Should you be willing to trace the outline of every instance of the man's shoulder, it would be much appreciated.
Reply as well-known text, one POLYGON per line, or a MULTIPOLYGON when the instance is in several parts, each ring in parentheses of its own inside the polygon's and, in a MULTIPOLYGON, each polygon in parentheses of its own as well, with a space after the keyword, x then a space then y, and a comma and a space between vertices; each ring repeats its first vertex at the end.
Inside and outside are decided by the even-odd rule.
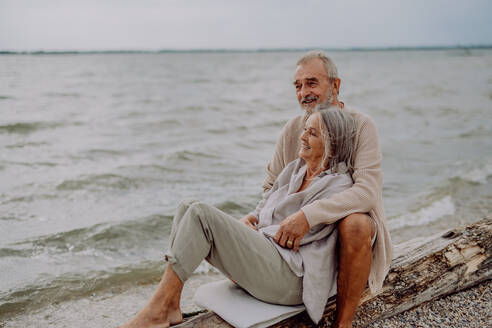
POLYGON ((285 124, 284 129, 287 128, 293 128, 302 127, 304 122, 304 115, 300 114, 292 118, 285 124))
POLYGON ((347 106, 343 107, 350 112, 356 121, 359 126, 365 125, 367 124, 374 125, 375 127, 375 122, 372 117, 367 114, 360 111, 352 107, 347 106))
POLYGON ((344 109, 350 112, 354 117, 354 118, 362 120, 372 120, 372 118, 367 114, 353 107, 351 107, 346 105, 345 104, 344 109))
POLYGON ((298 133, 302 130, 304 122, 304 116, 302 115, 297 115, 289 120, 284 126, 281 133, 284 137, 288 137, 292 135, 296 135, 296 139, 298 137, 298 133))

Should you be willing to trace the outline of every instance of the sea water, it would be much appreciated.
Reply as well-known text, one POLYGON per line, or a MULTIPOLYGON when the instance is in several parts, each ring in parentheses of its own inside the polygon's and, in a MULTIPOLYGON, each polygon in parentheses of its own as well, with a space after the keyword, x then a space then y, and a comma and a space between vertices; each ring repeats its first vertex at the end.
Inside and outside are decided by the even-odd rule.
MULTIPOLYGON (((271 159, 277 137, 286 120, 301 113, 296 100, 292 79, 299 52, 189 53, 0 55, 0 322, 15 322, 16 316, 42 311, 46 306, 84 299, 92 295, 123 292, 137 285, 156 281, 161 275, 174 209, 183 198, 194 198, 207 202, 239 218, 253 209, 260 198, 266 163, 271 159)), ((440 51, 343 51, 330 53, 338 67, 342 81, 340 97, 346 105, 371 115, 378 127, 383 156, 383 199, 389 227, 395 243, 469 223, 490 215, 492 204, 492 50, 455 50, 440 51)), ((206 277, 214 270, 203 263, 196 271, 206 277)))

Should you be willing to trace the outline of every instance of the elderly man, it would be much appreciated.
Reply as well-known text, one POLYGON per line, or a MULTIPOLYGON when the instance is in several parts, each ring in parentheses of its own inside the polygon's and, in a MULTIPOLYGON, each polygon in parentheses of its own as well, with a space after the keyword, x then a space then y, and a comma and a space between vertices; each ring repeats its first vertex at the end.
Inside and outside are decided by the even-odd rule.
MULTIPOLYGON (((314 225, 321 223, 330 224, 338 221, 339 247, 339 268, 337 284, 337 314, 334 327, 351 327, 351 322, 362 293, 368 283, 372 293, 380 289, 391 264, 392 254, 392 244, 386 225, 382 204, 382 191, 381 152, 379 147, 377 130, 372 119, 365 114, 346 108, 351 112, 357 123, 356 148, 353 177, 354 183, 352 187, 327 199, 318 200, 306 206, 283 221, 275 239, 281 246, 296 249, 300 240, 314 225)), ((319 105, 334 105, 344 109, 344 103, 337 99, 341 81, 338 77, 337 68, 329 58, 321 51, 314 51, 303 55, 297 63, 294 81, 298 101, 305 113, 310 113, 319 105)), ((265 191, 269 190, 278 175, 287 164, 297 158, 300 147, 299 135, 301 134, 305 115, 299 115, 291 120, 285 125, 277 142, 274 157, 267 166, 267 175, 263 186, 265 191)), ((242 219, 246 224, 255 223, 255 218, 251 216, 242 219)))

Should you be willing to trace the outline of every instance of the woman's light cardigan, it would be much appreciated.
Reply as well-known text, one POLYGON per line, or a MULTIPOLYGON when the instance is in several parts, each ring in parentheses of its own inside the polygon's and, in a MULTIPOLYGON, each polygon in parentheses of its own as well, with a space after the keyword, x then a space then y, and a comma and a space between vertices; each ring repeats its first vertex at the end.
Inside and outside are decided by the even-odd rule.
POLYGON ((298 192, 303 182, 306 172, 306 166, 304 160, 298 158, 287 165, 279 175, 270 191, 264 194, 264 198, 253 213, 259 220, 257 227, 258 231, 268 237, 292 270, 299 277, 303 277, 302 286, 302 296, 303 302, 310 317, 316 324, 321 318, 328 298, 336 294, 337 268, 336 246, 337 238, 336 224, 320 224, 311 227, 309 231, 303 238, 298 252, 282 247, 274 242, 273 238, 278 230, 282 220, 296 212, 304 206, 318 199, 326 199, 352 186, 352 179, 348 173, 344 162, 338 164, 338 172, 326 170, 317 176, 305 190, 298 192))
MULTIPOLYGON (((377 237, 373 249, 371 269, 369 277, 369 287, 373 293, 377 292, 382 286, 391 264, 393 249, 382 205, 382 177, 381 166, 382 156, 379 145, 377 129, 372 119, 363 113, 350 109, 345 106, 345 110, 350 111, 356 122, 357 127, 356 140, 356 152, 352 177, 354 183, 352 187, 334 195, 328 199, 322 199, 315 201, 301 209, 306 216, 311 227, 315 226, 320 223, 331 224, 353 213, 367 213, 377 222, 377 237)), ((298 158, 300 147, 300 136, 302 132, 305 117, 301 115, 292 119, 285 125, 277 142, 274 156, 266 168, 267 176, 264 182, 264 191, 268 191, 272 186, 276 178, 288 163, 298 158)))

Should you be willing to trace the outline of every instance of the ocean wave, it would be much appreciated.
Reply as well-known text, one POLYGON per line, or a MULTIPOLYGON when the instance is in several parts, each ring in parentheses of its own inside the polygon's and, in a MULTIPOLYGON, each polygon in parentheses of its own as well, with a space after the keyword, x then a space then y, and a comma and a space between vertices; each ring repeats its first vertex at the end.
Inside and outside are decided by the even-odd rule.
POLYGON ((85 159, 89 158, 92 159, 96 159, 104 157, 106 157, 127 156, 128 155, 125 151, 121 150, 109 149, 92 149, 85 151, 80 155, 77 155, 73 158, 80 159, 85 159))
POLYGON ((490 207, 485 199, 483 205, 478 205, 485 194, 490 189, 489 180, 492 176, 492 162, 488 159, 484 159, 481 163, 471 162, 460 162, 454 163, 453 167, 446 172, 443 172, 443 179, 428 190, 419 196, 419 201, 411 207, 414 207, 410 212, 389 218, 388 223, 391 229, 395 230, 406 227, 425 227, 447 216, 463 215, 464 209, 469 216, 470 209, 466 210, 469 201, 477 201, 473 209, 478 212, 483 211, 489 211, 490 207))
POLYGON ((19 218, 15 216, 11 215, 2 215, 4 216, 0 216, 0 221, 15 221, 19 220, 19 218))
POLYGON ((199 152, 195 151, 183 150, 185 151, 178 151, 174 153, 170 156, 171 159, 187 161, 196 161, 204 158, 213 159, 220 159, 221 157, 222 156, 212 154, 212 153, 199 152))
POLYGON ((125 165, 117 167, 118 170, 120 170, 132 172, 138 171, 139 172, 148 172, 149 174, 162 173, 182 173, 185 171, 182 169, 169 167, 167 166, 155 164, 137 164, 135 165, 125 165))
MULTIPOLYGON (((204 110, 204 107, 200 105, 189 105, 179 110, 182 112, 200 112, 204 110)), ((215 109, 217 109, 213 107, 208 108, 213 110, 215 109)))
MULTIPOLYGON (((30 284, 5 291, 0 291, 0 318, 5 319, 30 310, 36 310, 46 305, 84 298, 104 293, 109 291, 114 294, 121 293, 137 285, 157 284, 161 278, 166 264, 162 259, 154 261, 145 261, 135 264, 115 267, 104 270, 98 270, 76 273, 67 273, 56 276, 49 276, 45 275, 41 278, 30 284)), ((216 274, 220 272, 207 262, 203 261, 196 269, 193 274, 206 274, 211 273, 216 274)))
POLYGON ((487 163, 482 166, 471 170, 466 172, 462 175, 459 177, 464 180, 480 184, 487 184, 488 182, 488 178, 492 176, 492 163, 487 163))
POLYGON ((0 317, 5 318, 29 310, 37 309, 42 306, 59 302, 85 297, 104 290, 123 291, 131 285, 150 283, 157 283, 162 274, 164 266, 164 261, 145 261, 135 265, 122 266, 104 270, 79 273, 67 273, 54 277, 51 276, 38 279, 35 283, 14 289, 0 292, 0 317))
MULTIPOLYGON (((63 261, 83 261, 87 254, 91 257, 105 255, 109 255, 105 261, 107 264, 120 262, 112 262, 116 253, 121 253, 125 255, 132 253, 138 258, 145 257, 143 249, 155 247, 155 240, 162 246, 163 236, 169 236, 172 217, 163 215, 153 215, 148 217, 121 223, 117 225, 99 224, 90 227, 49 235, 12 244, 10 248, 0 248, 0 257, 24 257, 49 258, 51 263, 56 264, 52 260, 63 261)), ((86 297, 93 294, 110 290, 117 293, 139 284, 158 283, 166 263, 154 254, 153 259, 125 264, 94 270, 81 270, 80 272, 50 273, 39 274, 30 284, 18 286, 9 290, 0 291, 0 317, 9 317, 24 311, 37 309, 43 305, 86 297)), ((204 261, 194 270, 194 274, 218 273, 216 269, 204 261)))
POLYGON ((168 104, 161 98, 145 98, 137 100, 137 104, 150 105, 154 105, 156 106, 168 104))
POLYGON ((48 143, 46 142, 30 142, 23 141, 8 145, 7 144, 6 148, 11 149, 29 147, 35 147, 48 145, 48 143))
POLYGON ((3 200, 0 201, 0 205, 4 205, 10 203, 35 202, 33 201, 42 200, 56 199, 58 196, 54 194, 30 194, 28 195, 8 197, 7 197, 3 200))
POLYGON ((244 203, 240 203, 233 201, 224 201, 224 202, 217 204, 216 207, 221 210, 227 213, 242 213, 244 214, 246 210, 250 209, 251 205, 251 204, 246 202, 244 203))
POLYGON ((128 156, 129 155, 128 151, 124 150, 108 149, 91 149, 87 150, 74 153, 68 154, 67 156, 70 160, 77 161, 85 161, 89 160, 96 161, 100 159, 112 158, 124 156, 128 156))
POLYGON ((126 190, 137 188, 144 182, 141 178, 132 178, 120 175, 114 174, 97 174, 93 175, 83 176, 82 178, 73 180, 67 180, 57 185, 56 189, 64 191, 79 190, 105 190, 109 189, 126 190))
POLYGON ((172 216, 155 214, 148 217, 121 223, 116 225, 107 223, 99 224, 90 227, 77 229, 44 236, 41 236, 12 244, 10 248, 5 248, 0 252, 0 256, 19 256, 26 257, 39 256, 41 253, 49 256, 60 254, 74 256, 78 254, 84 255, 88 253, 95 254, 108 254, 123 253, 126 251, 144 247, 151 241, 160 241, 170 234, 172 220, 172 216))
POLYGON ((28 250, 20 249, 4 248, 0 248, 0 258, 3 257, 27 257, 31 256, 31 252, 28 250))
POLYGON ((443 173, 445 180, 441 184, 441 189, 453 190, 457 188, 462 188, 479 184, 484 185, 488 184, 488 180, 492 175, 492 158, 481 158, 480 160, 468 161, 458 161, 449 165, 443 173))
POLYGON ((72 92, 46 92, 48 93, 44 93, 43 96, 61 98, 80 98, 81 96, 81 94, 80 93, 72 92))
POLYGON ((29 167, 54 167, 58 165, 57 163, 49 162, 27 162, 9 161, 5 161, 5 163, 11 165, 15 165, 29 167))
POLYGON ((4 133, 11 134, 28 134, 33 133, 40 130, 49 129, 53 129, 61 126, 63 124, 56 122, 16 122, 18 123, 13 123, 2 125, 0 125, 0 134, 4 133))
POLYGON ((475 128, 474 128, 467 131, 459 134, 458 137, 462 138, 479 137, 487 137, 491 136, 491 134, 490 129, 489 129, 484 126, 480 126, 475 128))
POLYGON ((456 211, 455 205, 452 200, 450 196, 445 197, 435 201, 429 205, 411 213, 408 213, 392 219, 387 222, 391 230, 394 230, 406 227, 419 226, 425 226, 444 217, 448 215, 453 215, 456 211))
POLYGON ((134 123, 130 126, 137 131, 149 131, 147 130, 161 131, 164 129, 176 128, 180 126, 183 126, 183 122, 181 120, 172 118, 174 119, 164 119, 156 121, 155 120, 148 122, 140 122, 134 123))

